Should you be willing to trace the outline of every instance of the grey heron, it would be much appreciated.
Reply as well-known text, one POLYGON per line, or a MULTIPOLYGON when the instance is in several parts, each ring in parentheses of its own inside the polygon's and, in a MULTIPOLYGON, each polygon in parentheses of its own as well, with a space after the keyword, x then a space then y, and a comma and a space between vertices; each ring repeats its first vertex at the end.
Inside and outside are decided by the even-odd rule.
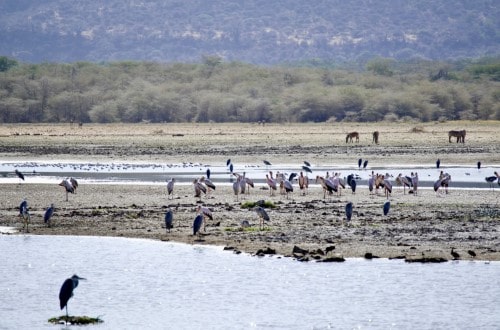
POLYGON ((167 181, 167 194, 168 192, 167 199, 169 199, 171 195, 173 200, 174 197, 173 192, 174 192, 175 178, 171 178, 171 179, 167 181))
POLYGON ((72 276, 72 277, 65 280, 60 290, 59 296, 60 306, 61 311, 65 306, 66 308, 66 322, 68 318, 68 309, 67 307, 69 299, 73 296, 73 292, 76 287, 78 286, 79 282, 79 280, 87 280, 84 278, 80 277, 76 274, 72 276))
POLYGON ((197 233, 199 237, 201 235, 200 230, 203 223, 203 217, 201 214, 197 214, 197 215, 194 220, 193 225, 193 235, 194 237, 197 233))
POLYGON ((170 234, 171 228, 173 228, 173 211, 169 207, 165 213, 165 225, 166 231, 167 229, 170 234))
POLYGON ((352 202, 348 202, 345 207, 346 218, 348 222, 351 221, 353 210, 353 204, 352 202))
POLYGON ((383 213, 385 217, 389 212, 390 208, 390 201, 386 201, 383 206, 383 213))
POLYGON ((54 204, 51 204, 47 209, 44 215, 44 223, 46 223, 50 228, 50 220, 54 212, 54 204))
POLYGON ((264 221, 270 221, 270 218, 268 214, 263 207, 258 206, 258 207, 255 208, 255 210, 258 215, 260 220, 259 225, 261 226, 259 227, 262 231, 264 221))

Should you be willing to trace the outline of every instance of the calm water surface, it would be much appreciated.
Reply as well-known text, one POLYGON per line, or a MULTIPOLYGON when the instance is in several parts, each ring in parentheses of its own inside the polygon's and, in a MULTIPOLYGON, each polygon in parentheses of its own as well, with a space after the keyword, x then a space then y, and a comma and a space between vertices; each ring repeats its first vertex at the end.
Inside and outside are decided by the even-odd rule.
POLYGON ((89 280, 80 283, 69 303, 69 315, 99 316, 105 321, 102 325, 84 327, 90 329, 261 329, 500 329, 500 262, 462 261, 440 264, 408 264, 398 260, 372 260, 350 259, 342 264, 301 263, 285 258, 268 257, 260 258, 234 254, 215 247, 206 247, 136 239, 60 236, 22 236, 0 235, 0 329, 17 329, 66 328, 62 325, 49 325, 47 319, 64 314, 59 308, 58 293, 63 281, 75 273, 89 280))

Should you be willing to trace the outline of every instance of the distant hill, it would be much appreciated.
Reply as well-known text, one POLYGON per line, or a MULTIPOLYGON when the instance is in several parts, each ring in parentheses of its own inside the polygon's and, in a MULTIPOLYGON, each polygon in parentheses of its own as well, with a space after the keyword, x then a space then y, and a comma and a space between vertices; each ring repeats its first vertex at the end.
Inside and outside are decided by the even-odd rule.
POLYGON ((496 0, 401 0, 384 1, 364 0, 244 0, 171 0, 159 1, 137 0, 2 0, 0 4, 0 54, 26 62, 55 62, 137 60, 168 62, 198 62, 203 55, 217 55, 229 61, 240 61, 258 64, 272 64, 288 62, 328 62, 365 61, 377 56, 394 58, 399 60, 420 58, 435 60, 445 60, 469 57, 494 56, 500 54, 500 2, 496 0))

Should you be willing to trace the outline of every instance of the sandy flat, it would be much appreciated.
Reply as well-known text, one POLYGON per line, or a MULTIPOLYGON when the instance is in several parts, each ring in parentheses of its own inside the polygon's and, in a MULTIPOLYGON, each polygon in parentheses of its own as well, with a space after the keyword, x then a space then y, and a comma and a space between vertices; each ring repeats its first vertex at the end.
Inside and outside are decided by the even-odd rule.
MULTIPOLYGON (((423 256, 450 259, 452 246, 459 253, 461 259, 473 259, 467 251, 474 250, 479 260, 500 260, 499 219, 500 187, 494 190, 449 189, 449 193, 437 196, 431 189, 421 190, 417 196, 403 193, 402 188, 395 186, 390 198, 391 210, 387 216, 382 216, 382 206, 387 199, 382 193, 373 196, 364 186, 354 194, 347 190, 324 198, 320 185, 312 185, 306 195, 302 195, 295 184, 295 191, 287 197, 278 192, 271 197, 266 184, 258 184, 248 195, 236 197, 228 185, 218 187, 209 197, 195 198, 192 185, 176 185, 174 200, 168 200, 165 185, 81 185, 66 203, 63 189, 56 184, 18 184, 0 184, 0 226, 14 226, 22 231, 22 223, 18 215, 18 206, 23 197, 29 201, 32 222, 29 228, 31 234, 92 235, 136 237, 225 246, 251 253, 270 248, 283 255, 292 255, 294 245, 309 251, 336 247, 329 255, 348 257, 364 257, 366 253, 381 257, 399 257, 414 258, 423 256), (198 204, 208 206, 214 214, 200 238, 192 236, 192 226, 198 204), (267 210, 271 219, 261 231, 256 212, 242 207, 242 202, 271 201, 276 207, 267 210), (165 232, 163 217, 168 205, 174 212, 174 227, 170 233, 165 232), (51 202, 57 206, 50 228, 43 223, 43 211, 51 202), (354 215, 350 224, 345 221, 345 203, 353 201, 354 215), (246 219, 252 226, 245 229, 239 225, 246 219)), ((225 163, 228 158, 240 163, 256 164, 265 159, 278 163, 300 163, 306 159, 317 164, 350 163, 361 157, 370 159, 370 163, 382 167, 391 164, 433 164, 438 157, 448 164, 475 164, 479 158, 485 166, 500 168, 498 122, 476 123, 456 123, 363 125, 359 124, 321 124, 259 125, 255 124, 213 125, 180 124, 156 125, 90 125, 69 130, 66 125, 8 125, 0 127, 0 152, 3 160, 65 160, 108 161, 175 162, 192 161, 225 163), (465 144, 449 143, 446 130, 465 127, 469 132, 465 144), (345 144, 345 131, 360 130, 360 143, 345 144), (371 133, 375 128, 381 132, 380 145, 371 143, 371 133), (418 126, 423 132, 415 133, 411 130, 418 126)))

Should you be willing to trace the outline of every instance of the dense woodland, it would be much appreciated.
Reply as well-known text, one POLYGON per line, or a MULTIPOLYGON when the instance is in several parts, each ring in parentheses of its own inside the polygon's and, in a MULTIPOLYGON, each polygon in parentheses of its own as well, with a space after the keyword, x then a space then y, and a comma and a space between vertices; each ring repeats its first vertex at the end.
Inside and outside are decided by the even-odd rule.
POLYGON ((127 60, 169 62, 197 62, 202 55, 217 55, 228 61, 241 61, 246 63, 271 65, 316 60, 343 63, 352 61, 361 62, 378 56, 403 60, 415 59, 444 60, 500 55, 500 6, 498 0, 387 0, 383 1, 363 0, 247 0, 243 1, 227 0, 91 0, 79 1, 57 0, 2 0, 0 4, 0 53, 24 62, 39 63, 44 61, 71 63, 79 61, 98 62, 102 61, 111 62, 127 60))
POLYGON ((437 121, 463 119, 500 119, 500 58, 488 58, 450 62, 416 61, 399 62, 386 58, 374 58, 361 69, 349 67, 260 66, 237 62, 225 62, 221 57, 205 56, 198 63, 118 62, 101 63, 79 62, 66 64, 50 63, 33 64, 21 63, 8 57, 0 57, 0 123, 27 122, 63 122, 74 121, 104 123, 111 122, 254 122, 391 121, 437 121))

